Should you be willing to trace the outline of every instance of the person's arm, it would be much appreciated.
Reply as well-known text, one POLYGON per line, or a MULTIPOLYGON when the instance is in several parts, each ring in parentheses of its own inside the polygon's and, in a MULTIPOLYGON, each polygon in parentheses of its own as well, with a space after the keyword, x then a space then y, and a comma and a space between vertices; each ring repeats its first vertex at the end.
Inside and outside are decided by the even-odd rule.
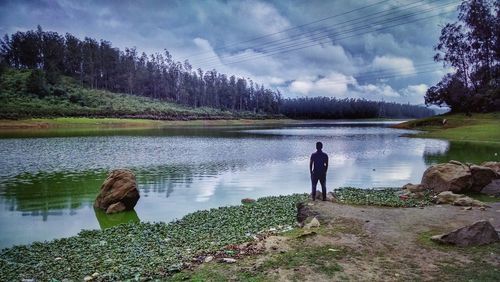
POLYGON ((310 173, 311 174, 312 174, 313 162, 312 156, 311 154, 309 167, 310 173))
POLYGON ((326 155, 325 168, 325 172, 327 172, 328 168, 328 161, 329 163, 328 159, 328 155, 326 155))

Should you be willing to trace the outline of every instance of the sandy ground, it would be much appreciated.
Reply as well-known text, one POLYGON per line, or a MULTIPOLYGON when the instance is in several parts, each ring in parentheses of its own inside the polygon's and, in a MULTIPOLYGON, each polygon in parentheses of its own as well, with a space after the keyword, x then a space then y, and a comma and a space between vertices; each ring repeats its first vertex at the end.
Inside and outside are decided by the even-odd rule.
POLYGON ((421 208, 388 208, 344 205, 327 202, 314 202, 311 207, 320 214, 321 226, 317 228, 296 230, 287 235, 271 236, 259 243, 262 249, 262 253, 241 259, 234 264, 226 264, 214 262, 204 264, 184 273, 183 279, 221 280, 236 281, 242 280, 263 281, 424 281, 492 281, 500 281, 500 242, 486 246, 464 248, 440 245, 429 240, 430 236, 451 231, 457 228, 482 220, 489 220, 495 228, 500 231, 500 202, 489 203, 490 207, 483 211, 477 207, 469 210, 449 205, 438 205, 421 208), (293 262, 294 255, 301 258, 303 262, 293 262), (215 273, 217 278, 211 279, 207 273, 215 273), (332 250, 332 255, 325 254, 324 250, 332 250), (337 271, 331 266, 335 265, 340 266, 337 271))

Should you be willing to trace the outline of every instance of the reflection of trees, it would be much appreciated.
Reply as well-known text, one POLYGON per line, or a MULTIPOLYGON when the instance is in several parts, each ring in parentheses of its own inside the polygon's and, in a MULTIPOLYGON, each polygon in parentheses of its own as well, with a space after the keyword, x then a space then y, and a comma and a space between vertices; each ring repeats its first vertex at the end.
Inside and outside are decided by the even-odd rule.
POLYGON ((452 160, 456 160, 458 161, 479 164, 485 161, 500 161, 500 144, 484 143, 460 142, 453 142, 453 140, 445 151, 424 151, 424 160, 427 165, 431 165, 437 163, 443 163, 452 160))
POLYGON ((143 168, 135 170, 141 193, 166 193, 167 198, 173 191, 175 187, 183 186, 188 188, 196 179, 204 178, 217 177, 221 172, 239 170, 245 166, 245 162, 232 161, 234 162, 212 162, 195 165, 183 164, 162 166, 151 168, 143 168))
POLYGON ((114 214, 107 214, 103 211, 99 209, 94 209, 95 214, 99 224, 100 228, 103 229, 109 228, 123 223, 132 222, 140 222, 140 220, 135 210, 127 211, 122 212, 114 214))
MULTIPOLYGON (((106 176, 106 171, 87 171, 79 173, 56 172, 52 173, 23 174, 0 184, 0 202, 10 211, 21 211, 23 216, 42 216, 45 221, 48 216, 62 215, 68 210, 70 215, 83 206, 92 206, 100 187, 106 176)), ((183 164, 162 166, 149 168, 131 169, 136 173, 138 185, 141 193, 166 193, 167 198, 173 192, 174 188, 181 186, 188 187, 198 179, 208 177, 215 177, 224 171, 240 169, 244 166, 243 162, 214 162, 196 165, 183 164)))

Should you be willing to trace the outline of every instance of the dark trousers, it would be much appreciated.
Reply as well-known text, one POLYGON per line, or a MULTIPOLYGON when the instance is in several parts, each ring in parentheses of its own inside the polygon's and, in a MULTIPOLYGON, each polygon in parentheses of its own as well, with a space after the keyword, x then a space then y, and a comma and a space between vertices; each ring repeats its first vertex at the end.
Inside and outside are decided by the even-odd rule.
POLYGON ((318 174, 313 172, 311 175, 312 187, 312 199, 315 200, 316 198, 316 188, 318 181, 320 182, 322 190, 322 196, 323 200, 326 200, 326 174, 318 174))

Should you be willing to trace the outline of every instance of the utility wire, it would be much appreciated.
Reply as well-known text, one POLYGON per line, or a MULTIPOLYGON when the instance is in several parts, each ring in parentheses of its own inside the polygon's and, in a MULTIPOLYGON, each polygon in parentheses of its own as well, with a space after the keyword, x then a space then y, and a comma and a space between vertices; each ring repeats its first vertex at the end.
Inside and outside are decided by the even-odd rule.
MULTIPOLYGON (((413 5, 423 1, 420 0, 415 2, 404 5, 386 10, 381 11, 364 16, 348 20, 338 23, 333 24, 328 28, 323 27, 292 35, 289 37, 270 41, 262 43, 258 45, 249 46, 244 49, 264 49, 271 46, 276 45, 286 44, 292 42, 297 38, 302 35, 312 35, 318 32, 322 33, 326 33, 332 31, 336 28, 340 27, 348 23, 359 22, 366 23, 367 20, 381 18, 388 15, 394 14, 393 10, 397 10, 394 12, 399 12, 410 9, 413 9, 428 3, 422 3, 418 5, 411 7, 413 5)), ((213 59, 219 59, 219 56, 215 55, 198 60, 197 59, 198 63, 207 63, 207 61, 211 61, 213 59)), ((303 37, 299 40, 309 39, 303 37)))
MULTIPOLYGON (((383 3, 390 1, 391 0, 384 0, 372 4, 341 13, 330 16, 314 21, 300 25, 292 27, 276 32, 257 37, 242 41, 225 44, 224 46, 213 49, 214 50, 222 50, 228 47, 237 45, 254 41, 269 37, 289 31, 297 29, 317 23, 348 14, 365 9, 370 8, 383 3)), ((206 51, 204 52, 196 53, 186 57, 182 58, 182 60, 191 58, 203 54, 210 53, 210 51, 206 51)))
MULTIPOLYGON (((279 50, 270 53, 257 55, 252 58, 241 60, 225 63, 222 64, 229 65, 244 62, 250 60, 271 56, 276 54, 285 53, 293 51, 300 50, 306 48, 323 44, 324 43, 320 43, 314 42, 316 43, 306 44, 303 43, 296 46, 290 46, 286 47, 294 47, 289 49, 279 50)), ((401 26, 401 25, 420 21, 424 20, 443 15, 450 12, 444 12, 439 14, 429 16, 408 21, 404 23, 400 24, 396 24, 368 31, 339 38, 337 38, 332 42, 337 42, 341 40, 374 32, 379 31, 385 30, 391 28, 401 26)))

